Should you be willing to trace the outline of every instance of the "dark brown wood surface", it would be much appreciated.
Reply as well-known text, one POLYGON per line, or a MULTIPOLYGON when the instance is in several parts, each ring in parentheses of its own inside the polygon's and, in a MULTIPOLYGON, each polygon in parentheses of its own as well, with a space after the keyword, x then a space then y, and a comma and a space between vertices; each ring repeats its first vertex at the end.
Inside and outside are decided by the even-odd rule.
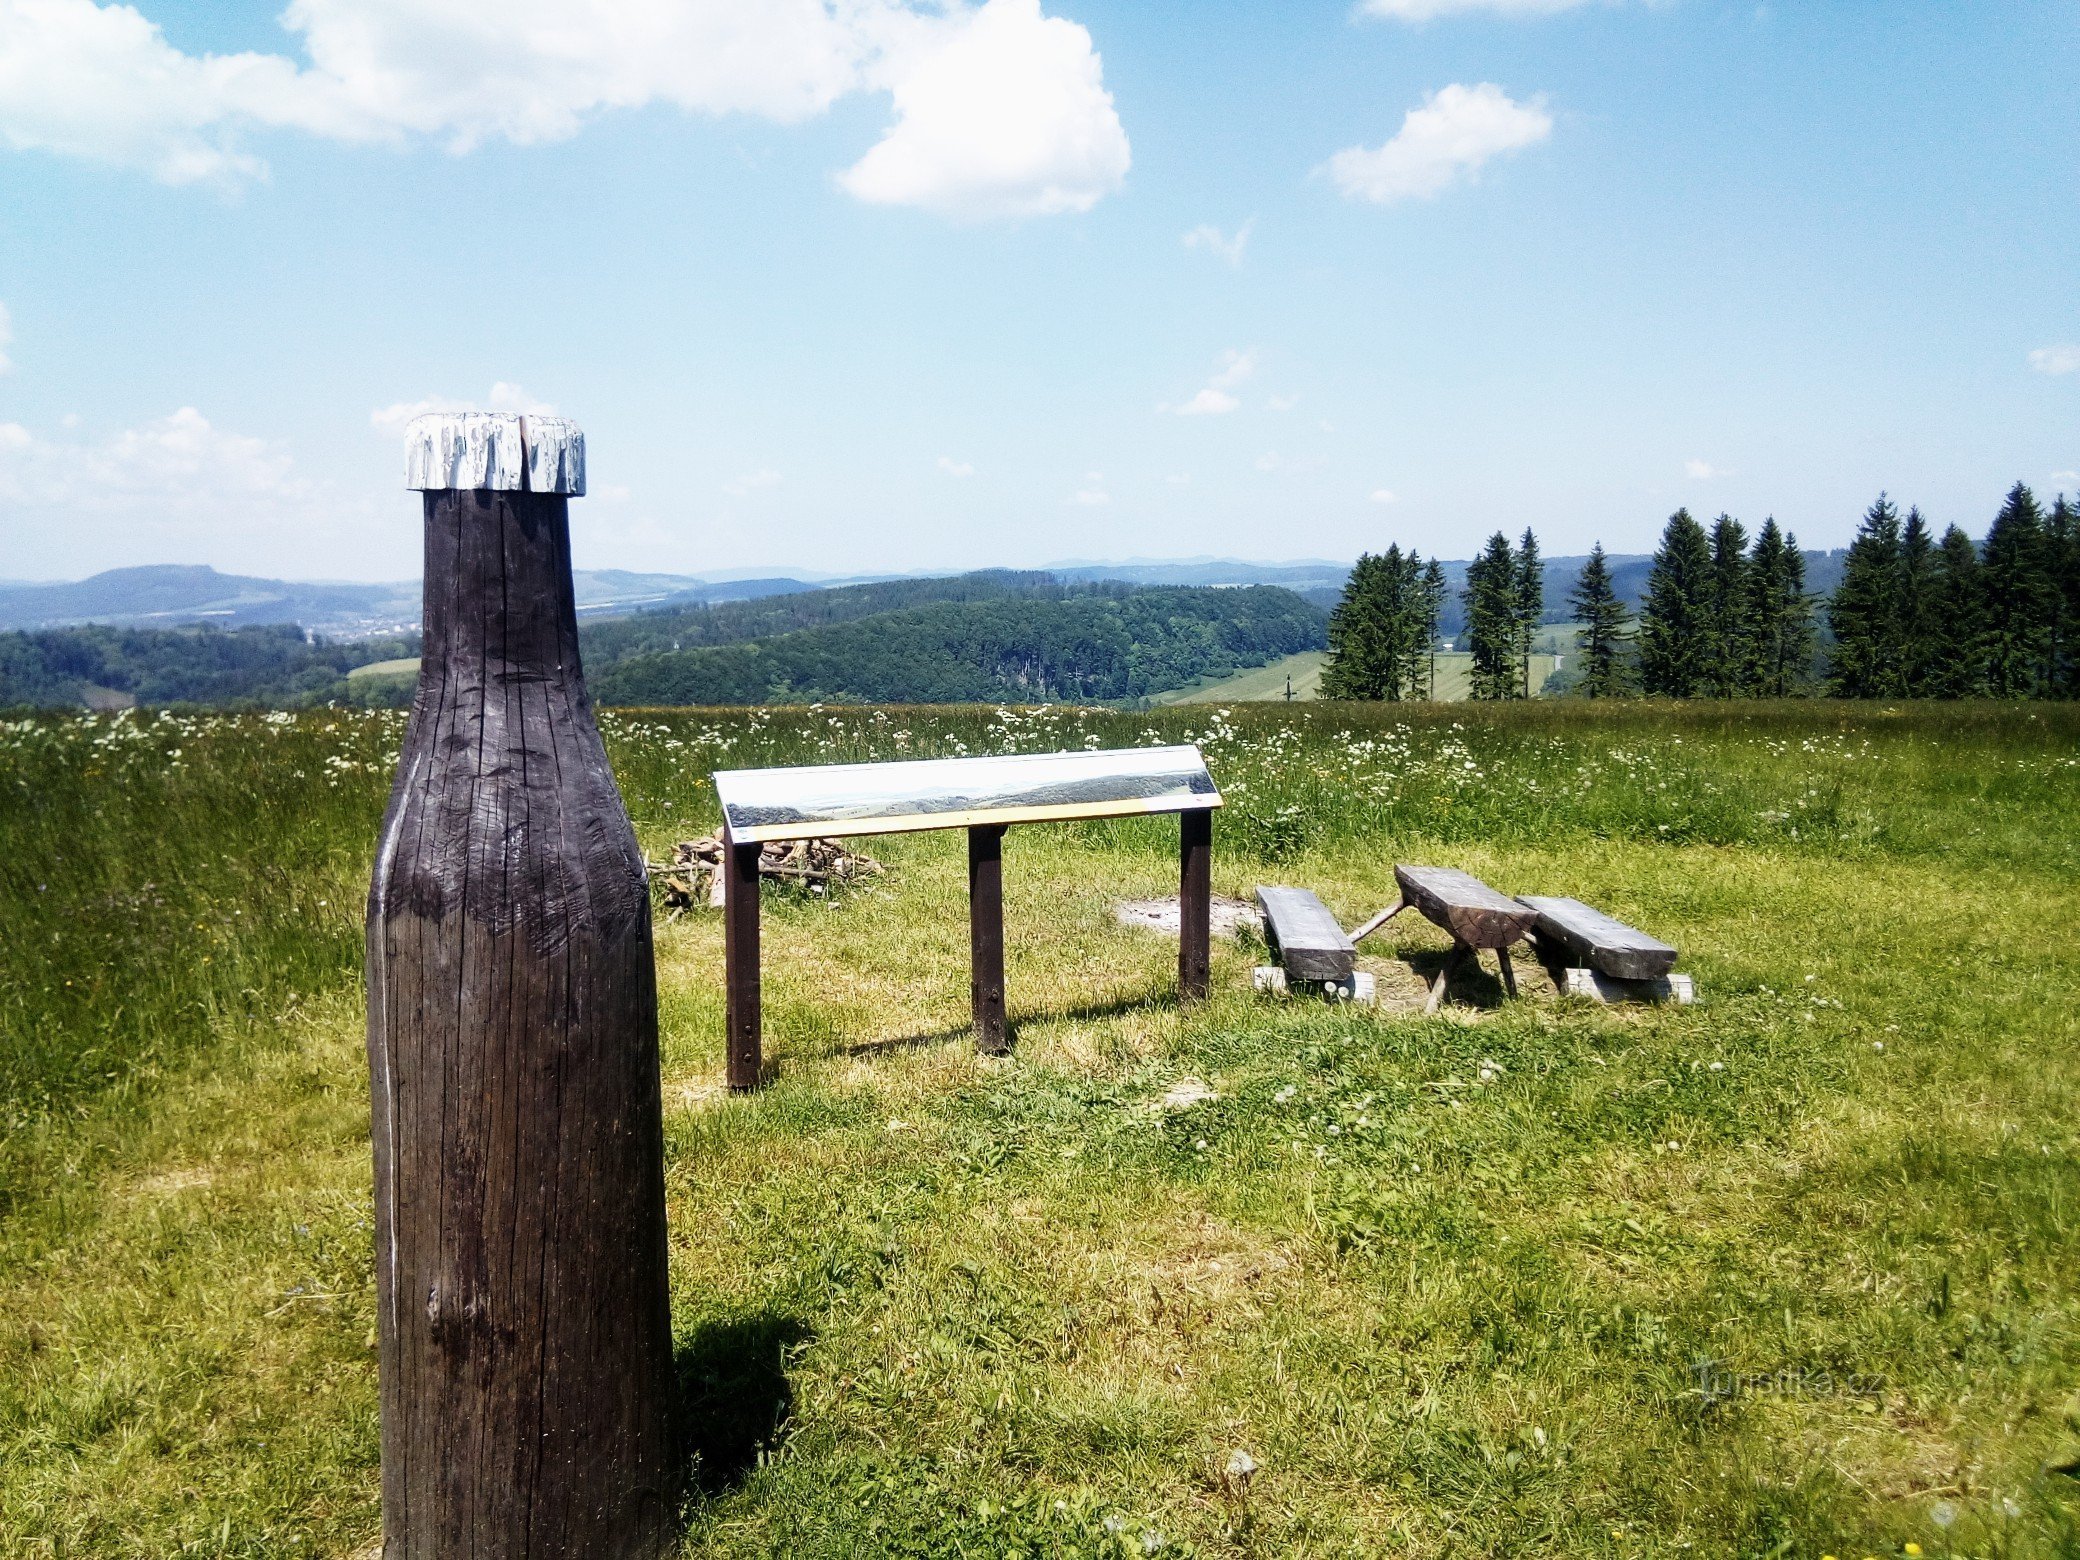
POLYGON ((1522 896, 1520 902, 1536 914, 1536 934, 1543 950, 1566 955, 1550 962, 1575 962, 1612 977, 1629 980, 1654 980, 1670 972, 1678 956, 1678 950, 1571 897, 1522 896))
POLYGON ((1355 972, 1355 947, 1323 902, 1311 891, 1297 888, 1259 885, 1255 894, 1269 941, 1281 966, 1292 979, 1320 982, 1342 981, 1355 972))
POLYGON ((1005 828, 1001 825, 978 825, 968 829, 968 859, 971 935, 971 1002, 976 1049, 980 1054, 1001 1055, 1010 1049, 1006 1023, 1002 883, 1002 853, 1005 828))
POLYGON ((760 844, 725 842, 724 885, 726 1077, 729 1089, 743 1091, 757 1088, 762 1076, 762 1010, 760 924, 760 844))
POLYGON ((1503 895, 1471 875, 1457 869, 1402 865, 1394 868, 1403 899, 1457 939, 1476 949, 1500 949, 1523 939, 1535 921, 1536 913, 1526 906, 1503 895))
POLYGON ((367 930, 368 1045, 372 1079, 384 1545, 385 1560, 660 1555, 670 1547, 676 1495, 668 1426, 672 1379, 654 971, 644 866, 597 732, 579 666, 564 497, 520 492, 429 492, 425 499, 425 656, 369 896, 367 930))
POLYGON ((1211 961, 1211 870, 1212 812, 1203 810, 1180 813, 1180 910, 1179 997, 1186 1002, 1204 999, 1210 993, 1211 961))

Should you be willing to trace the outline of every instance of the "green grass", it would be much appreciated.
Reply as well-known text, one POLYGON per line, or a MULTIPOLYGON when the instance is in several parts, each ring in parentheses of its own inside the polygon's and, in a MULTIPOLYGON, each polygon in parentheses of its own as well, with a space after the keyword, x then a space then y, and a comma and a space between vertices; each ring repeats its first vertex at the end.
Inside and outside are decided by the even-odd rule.
POLYGON ((346 673, 346 679, 350 684, 374 680, 416 680, 419 673, 420 661, 416 656, 368 663, 351 669, 346 673))
POLYGON ((1279 659, 1262 667, 1250 669, 1222 679, 1196 684, 1159 695, 1152 702, 1159 706, 1284 700, 1289 678, 1295 699, 1316 699, 1326 652, 1310 651, 1279 659))
MULTIPOLYGON (((1192 685, 1160 695, 1153 702, 1158 706, 1284 701, 1287 676, 1291 677, 1295 701, 1317 699, 1326 652, 1305 652, 1213 682, 1192 685)), ((1440 702, 1466 702, 1470 691, 1471 655, 1463 652, 1441 652, 1436 657, 1437 695, 1440 702)), ((1559 664, 1554 654, 1542 652, 1531 655, 1532 686, 1535 694, 1559 664)))
MULTIPOLYGON (((2050 1469, 2080 1454, 2080 1127, 2080 959, 2068 930, 2080 857, 2080 715, 2068 707, 1588 706, 1551 700, 1510 708, 1243 707, 1155 712, 844 710, 624 712, 604 721, 630 807, 651 850, 712 825, 714 766, 1199 739, 1230 801, 1216 829, 1216 890, 1305 882, 1349 920, 1389 899, 1394 859, 1462 864, 1507 891, 1573 892, 1682 945, 1702 1000, 1665 1011, 1477 999, 1434 1019, 1250 997, 1251 947, 1217 947, 1215 1000, 1182 1014, 1170 999, 1175 946, 1113 924, 1110 900, 1174 883, 1174 827, 1151 821, 1014 830, 1006 866, 1014 1059, 984 1062, 967 1045, 962 843, 932 834, 874 843, 890 873, 837 905, 774 898, 766 926, 771 1089, 745 1100, 721 1091, 720 926, 704 913, 659 927, 675 1320, 698 1433, 687 1555, 945 1555, 1166 1553, 1666 1556, 2063 1555, 2080 1548, 2080 1484, 2050 1469), (1164 1092, 1189 1077, 1218 1098, 1171 1111, 1164 1092), (1238 1447, 1259 1466, 1246 1491, 1221 1475, 1238 1447)), ((378 1522, 366 1097, 357 978, 360 895, 401 724, 385 711, 295 717, 48 717, 0 729, 0 1554, 367 1555, 378 1522)), ((1404 915, 1373 963, 1400 990, 1443 949, 1440 934, 1404 915)))

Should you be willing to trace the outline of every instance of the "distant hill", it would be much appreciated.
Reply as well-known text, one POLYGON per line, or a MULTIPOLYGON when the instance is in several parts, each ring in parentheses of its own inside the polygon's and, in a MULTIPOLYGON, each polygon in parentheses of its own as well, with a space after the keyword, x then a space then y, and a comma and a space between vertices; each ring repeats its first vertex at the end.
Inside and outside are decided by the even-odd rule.
POLYGON ((587 674, 601 704, 746 704, 818 700, 871 702, 1070 701, 1105 702, 1144 698, 1202 677, 1223 675, 1325 643, 1325 614, 1292 592, 1276 587, 1156 589, 1092 585, 1075 594, 1027 593, 982 600, 941 601, 745 642, 640 654, 587 674))
MULTIPOLYGON (((296 623, 310 633, 338 639, 416 631, 420 616, 420 584, 416 581, 377 583, 312 583, 223 574, 208 566, 152 565, 112 570, 70 583, 0 585, 0 629, 48 629, 91 623, 139 627, 169 627, 206 623, 225 628, 296 623)), ((793 577, 712 582, 681 575, 579 570, 573 576, 580 615, 631 611, 646 606, 742 600, 814 588, 793 577)))
POLYGON ((941 602, 982 602, 1016 598, 1057 599, 1093 592, 1094 584, 1067 584, 1048 572, 987 570, 958 575, 900 579, 762 595, 756 599, 653 608, 610 620, 587 623, 580 632, 588 667, 597 667, 639 655, 728 644, 810 628, 849 622, 886 612, 941 602))
POLYGON ((1043 571, 1065 581, 1119 581, 1138 585, 1224 587, 1273 583, 1304 594, 1308 589, 1325 587, 1339 590, 1351 567, 1348 562, 1309 560, 1281 563, 1257 563, 1234 559, 1196 558, 1180 560, 1135 560, 1113 563, 1080 561, 1049 565, 1043 571))
POLYGON ((401 630, 416 626, 419 610, 418 585, 297 583, 221 573, 206 566, 154 565, 106 571, 79 582, 0 588, 0 629, 45 629, 93 622, 133 626, 166 626, 205 622, 227 627, 290 623, 333 626, 341 635, 401 630))

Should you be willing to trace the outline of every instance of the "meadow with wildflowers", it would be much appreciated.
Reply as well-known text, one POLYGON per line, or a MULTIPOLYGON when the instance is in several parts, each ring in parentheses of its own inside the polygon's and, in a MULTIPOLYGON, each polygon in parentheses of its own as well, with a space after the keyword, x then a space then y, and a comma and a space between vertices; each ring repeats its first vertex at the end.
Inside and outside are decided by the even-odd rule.
MULTIPOLYGON (((1461 865, 1508 892, 1572 893, 1680 945, 1701 1000, 1665 1010, 1500 999, 1490 979, 1434 1018, 1255 997, 1247 975, 1261 948, 1216 941, 1213 1000, 1174 1004, 1174 943, 1116 922, 1114 900, 1175 892, 1174 821, 1022 827, 1005 847, 1011 1059, 978 1059, 968 1042, 964 851, 951 834, 876 840, 887 874, 831 899, 774 891, 765 915, 769 1089, 742 1099, 723 1092, 720 919, 697 911, 658 925, 675 1331, 690 1450, 686 1555, 2053 1556, 2080 1550, 2079 960, 2069 930, 2080 872, 2080 710, 2053 705, 1613 704, 1538 701, 1512 706, 1191 706, 1144 714, 1062 707, 607 711, 600 724, 648 853, 715 827, 714 768, 1198 741, 1228 801, 1215 827, 1215 892, 1243 897, 1265 880, 1313 886, 1348 925, 1392 898, 1395 860, 1461 865)), ((60 714, 0 723, 0 1550, 30 1556, 374 1556, 377 1441, 360 925, 371 850, 404 724, 400 711, 60 714)), ((1382 974, 1435 969, 1443 934, 1406 916, 1367 955, 1382 974)))

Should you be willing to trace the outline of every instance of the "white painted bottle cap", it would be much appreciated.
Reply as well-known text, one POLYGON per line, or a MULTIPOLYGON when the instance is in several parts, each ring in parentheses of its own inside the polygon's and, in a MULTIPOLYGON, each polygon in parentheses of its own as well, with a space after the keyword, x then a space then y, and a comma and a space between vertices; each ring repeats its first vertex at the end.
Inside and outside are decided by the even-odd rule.
POLYGON ((583 496, 586 490, 585 442, 582 430, 570 419, 507 413, 458 412, 425 414, 413 419, 406 429, 406 488, 414 490, 497 490, 583 496))

